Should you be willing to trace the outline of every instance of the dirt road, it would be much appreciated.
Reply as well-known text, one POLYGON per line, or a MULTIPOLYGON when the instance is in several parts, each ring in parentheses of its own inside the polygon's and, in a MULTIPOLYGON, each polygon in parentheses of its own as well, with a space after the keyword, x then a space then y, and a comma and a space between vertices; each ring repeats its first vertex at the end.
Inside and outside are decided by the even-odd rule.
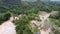
POLYGON ((13 17, 11 17, 10 20, 6 21, 1 25, 0 26, 0 34, 16 34, 16 32, 15 27, 17 27, 13 24, 12 19, 13 21, 13 17))

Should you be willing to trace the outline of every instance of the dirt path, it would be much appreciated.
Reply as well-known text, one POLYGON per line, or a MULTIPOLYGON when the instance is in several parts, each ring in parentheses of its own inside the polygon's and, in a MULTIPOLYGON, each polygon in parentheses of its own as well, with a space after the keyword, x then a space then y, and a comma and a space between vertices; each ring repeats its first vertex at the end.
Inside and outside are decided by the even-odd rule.
POLYGON ((17 27, 13 24, 12 19, 13 21, 13 17, 11 17, 10 20, 9 20, 5 22, 1 25, 0 26, 0 34, 16 34, 16 32, 15 27, 17 27))

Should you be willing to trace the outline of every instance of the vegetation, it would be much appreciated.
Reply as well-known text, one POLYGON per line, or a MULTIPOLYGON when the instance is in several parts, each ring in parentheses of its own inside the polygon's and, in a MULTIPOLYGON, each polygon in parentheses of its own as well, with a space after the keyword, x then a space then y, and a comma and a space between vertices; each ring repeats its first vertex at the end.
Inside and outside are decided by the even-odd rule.
POLYGON ((0 14, 0 24, 1 24, 5 21, 9 20, 11 16, 11 14, 7 12, 8 13, 4 13, 0 14))
MULTIPOLYGON (((0 1, 0 23, 3 23, 4 21, 8 20, 11 15, 12 12, 14 15, 19 15, 19 14, 26 14, 26 16, 25 17, 21 17, 19 20, 16 20, 14 22, 18 26, 16 27, 17 34, 34 34, 31 32, 31 29, 29 28, 29 24, 30 22, 29 21, 35 18, 34 17, 38 17, 38 13, 39 11, 45 11, 48 12, 48 13, 51 12, 53 9, 54 11, 59 11, 60 12, 60 4, 57 4, 57 3, 52 3, 51 2, 47 4, 47 3, 43 3, 42 1, 41 4, 38 4, 38 5, 33 5, 35 3, 31 4, 31 3, 27 2, 27 4, 25 3, 25 4, 19 4, 19 3, 16 4, 15 3, 11 3, 11 4, 6 3, 7 2, 7 0, 4 1, 0 1), (9 13, 9 12, 11 12, 9 13), (28 4, 28 5, 27 4, 28 4)), ((58 14, 58 16, 53 17, 52 16, 50 17, 53 21, 54 24, 58 25, 60 27, 60 13, 58 14)), ((55 34, 58 34, 59 32, 55 30, 56 31, 55 34)), ((9 1, 9 0, 8 0, 9 1)))

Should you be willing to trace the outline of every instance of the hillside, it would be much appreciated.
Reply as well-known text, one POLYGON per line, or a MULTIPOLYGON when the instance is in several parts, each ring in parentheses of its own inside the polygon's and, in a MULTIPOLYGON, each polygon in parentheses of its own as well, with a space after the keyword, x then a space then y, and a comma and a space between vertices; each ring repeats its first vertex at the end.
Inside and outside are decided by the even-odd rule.
POLYGON ((3 24, 5 21, 9 20, 12 15, 15 18, 12 20, 12 24, 14 22, 15 25, 16 25, 16 32, 17 34, 36 34, 37 33, 38 34, 38 33, 41 33, 42 34, 42 32, 48 33, 48 32, 52 32, 49 34, 54 33, 54 34, 60 34, 60 5, 59 2, 51 2, 51 1, 47 1, 47 2, 46 1, 35 1, 35 2, 21 1, 21 0, 2 0, 0 1, 0 25, 3 24), (47 29, 49 29, 47 30, 47 29), (16 18, 16 19, 15 19, 16 18), (40 31, 41 31, 41 32, 40 31), (45 32, 46 31, 46 32, 45 32))

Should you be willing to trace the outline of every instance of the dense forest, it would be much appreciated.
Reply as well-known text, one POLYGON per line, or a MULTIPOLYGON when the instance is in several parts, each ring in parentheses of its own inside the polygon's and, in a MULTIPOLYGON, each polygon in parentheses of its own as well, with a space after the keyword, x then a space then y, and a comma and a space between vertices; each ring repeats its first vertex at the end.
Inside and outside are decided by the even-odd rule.
MULTIPOLYGON (((40 12, 44 11, 48 13, 50 13, 52 11, 58 11, 59 13, 55 16, 50 16, 49 18, 51 19, 52 23, 58 26, 59 28, 60 26, 60 3, 56 2, 52 2, 50 1, 46 2, 44 1, 40 1, 38 0, 34 2, 30 2, 18 0, 1 0, 0 3, 0 24, 7 20, 8 20, 9 16, 10 18, 10 14, 13 16, 17 16, 21 14, 25 14, 27 16, 23 16, 18 19, 20 20, 16 20, 12 21, 15 23, 16 26, 17 24, 16 29, 17 34, 33 34, 33 33, 29 27, 30 25, 29 24, 32 19, 34 19, 34 17, 38 17, 38 12, 40 12)), ((60 32, 58 30, 54 29, 53 30, 55 34, 60 34, 60 32)), ((36 19, 39 20, 39 18, 36 19)))

